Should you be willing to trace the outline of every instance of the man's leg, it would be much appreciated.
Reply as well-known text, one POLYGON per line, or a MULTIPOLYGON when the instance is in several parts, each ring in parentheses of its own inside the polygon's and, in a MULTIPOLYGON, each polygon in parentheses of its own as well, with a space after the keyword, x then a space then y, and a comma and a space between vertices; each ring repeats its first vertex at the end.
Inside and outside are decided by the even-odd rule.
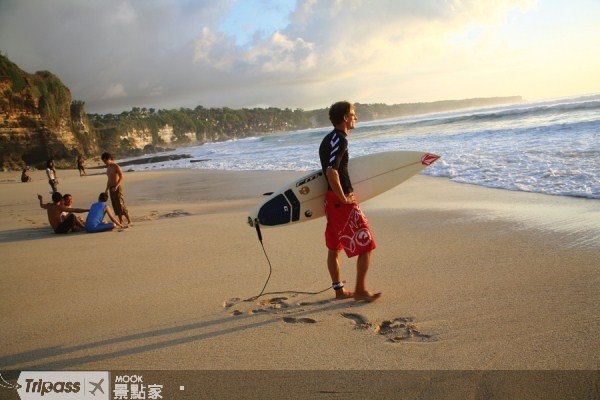
POLYGON ((368 271, 370 265, 371 251, 367 251, 367 252, 360 254, 357 259, 357 268, 356 287, 354 295, 355 300, 365 301, 370 302, 375 300, 381 296, 381 293, 373 293, 369 292, 366 288, 366 275, 368 271))
POLYGON ((123 216, 127 219, 128 225, 131 225, 131 219, 129 213, 129 212, 125 203, 123 191, 122 187, 119 187, 118 190, 119 208, 120 212, 119 219, 120 223, 123 224, 123 216))
POLYGON ((125 216, 127 220, 129 226, 130 225, 132 224, 130 216, 128 210, 125 211, 125 216))
POLYGON ((73 214, 74 216, 74 222, 72 230, 75 232, 80 232, 85 230, 85 222, 79 217, 73 214))
MULTIPOLYGON (((332 283, 341 282, 340 263, 339 254, 340 256, 340 251, 332 250, 328 249, 327 264, 331 279, 332 283)), ((344 299, 353 297, 354 293, 347 291, 342 287, 342 288, 335 290, 336 294, 336 299, 344 299)))

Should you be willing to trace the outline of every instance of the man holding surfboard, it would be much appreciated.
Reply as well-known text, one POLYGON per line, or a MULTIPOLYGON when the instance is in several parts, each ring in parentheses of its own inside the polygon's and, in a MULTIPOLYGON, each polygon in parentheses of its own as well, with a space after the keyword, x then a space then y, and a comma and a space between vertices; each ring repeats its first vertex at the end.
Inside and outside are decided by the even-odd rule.
POLYGON ((371 293, 366 288, 366 275, 370 265, 371 252, 376 246, 366 219, 355 199, 348 169, 349 156, 347 136, 354 127, 357 119, 353 104, 346 101, 342 101, 331 105, 329 112, 329 117, 334 129, 323 140, 319 149, 319 153, 322 169, 327 179, 328 187, 325 202, 325 212, 327 219, 325 237, 328 250, 327 266, 332 280, 332 286, 336 293, 336 299, 353 298, 358 301, 372 302, 380 297, 382 293, 371 293), (349 258, 357 256, 357 267, 356 286, 354 292, 345 290, 340 271, 340 252, 343 248, 349 258))

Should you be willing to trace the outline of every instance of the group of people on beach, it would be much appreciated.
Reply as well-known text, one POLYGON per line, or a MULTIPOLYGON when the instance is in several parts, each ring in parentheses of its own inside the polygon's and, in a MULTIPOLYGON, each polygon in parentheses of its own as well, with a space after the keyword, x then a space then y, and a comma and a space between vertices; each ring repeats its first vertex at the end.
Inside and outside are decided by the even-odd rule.
MULTIPOLYGON (((58 191, 57 188, 58 183, 57 175, 53 160, 50 159, 46 161, 46 167, 45 171, 48 178, 48 181, 53 193, 58 191)), ((77 155, 77 166, 80 176, 80 177, 87 176, 85 169, 85 162, 82 155, 77 155)), ((33 181, 31 177, 28 173, 28 169, 26 167, 22 169, 21 180, 24 183, 33 181)))
MULTIPOLYGON (((329 110, 329 117, 334 129, 324 137, 319 148, 319 154, 322 170, 327 179, 328 189, 324 205, 327 222, 325 230, 325 243, 327 250, 327 265, 336 299, 352 298, 357 301, 371 302, 377 300, 382 294, 370 292, 366 287, 366 277, 371 261, 371 253, 376 247, 368 222, 356 200, 348 169, 349 158, 348 147, 348 136, 355 125, 357 118, 354 105, 346 101, 341 101, 332 105, 329 110), (347 290, 341 277, 340 264, 340 254, 343 249, 349 258, 357 257, 356 268, 356 284, 354 292, 347 290), (350 243, 343 238, 349 237, 348 229, 354 229, 361 232, 361 240, 350 243)), ((87 232, 99 232, 113 229, 115 225, 123 228, 123 216, 132 224, 124 201, 122 189, 123 175, 121 168, 115 163, 110 153, 103 153, 101 158, 107 167, 107 184, 105 192, 100 194, 97 202, 88 209, 71 208, 71 203, 58 193, 53 185, 53 202, 44 204, 39 194, 40 206, 48 211, 48 220, 57 234, 86 229, 87 232), (114 216, 106 203, 109 195, 118 220, 114 216), (85 222, 74 213, 89 212, 85 222), (109 217, 112 223, 102 222, 105 216, 109 217)), ((50 180, 56 176, 48 174, 50 180)))
MULTIPOLYGON (((48 161, 46 170, 52 190, 52 202, 44 203, 42 195, 37 195, 41 208, 46 209, 49 222, 55 233, 60 234, 85 231, 91 233, 110 231, 116 227, 123 228, 131 226, 131 219, 124 200, 122 185, 124 178, 122 170, 119 165, 115 163, 111 154, 106 152, 100 157, 107 167, 107 183, 105 191, 99 194, 98 201, 94 203, 88 209, 72 207, 72 194, 63 195, 56 190, 56 175, 52 161, 48 161), (88 212, 86 220, 76 214, 88 212), (107 202, 110 197, 114 214, 107 202), (123 222, 124 217, 128 221, 126 226, 123 222), (105 222, 105 217, 109 218, 111 222, 105 222)), ((81 177, 85 175, 85 170, 79 169, 81 177)), ((78 158, 78 169, 80 164, 78 158)))

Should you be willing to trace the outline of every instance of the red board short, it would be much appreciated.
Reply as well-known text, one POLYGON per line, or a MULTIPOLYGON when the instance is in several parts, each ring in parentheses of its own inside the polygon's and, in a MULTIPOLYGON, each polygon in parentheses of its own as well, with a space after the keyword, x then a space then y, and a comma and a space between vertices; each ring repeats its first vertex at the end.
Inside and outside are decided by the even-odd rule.
POLYGON ((353 257, 375 249, 376 245, 369 227, 368 222, 361 210, 358 204, 342 204, 338 199, 334 192, 328 190, 325 201, 325 212, 327 219, 327 224, 325 234, 326 247, 331 250, 344 250, 348 257, 353 257))

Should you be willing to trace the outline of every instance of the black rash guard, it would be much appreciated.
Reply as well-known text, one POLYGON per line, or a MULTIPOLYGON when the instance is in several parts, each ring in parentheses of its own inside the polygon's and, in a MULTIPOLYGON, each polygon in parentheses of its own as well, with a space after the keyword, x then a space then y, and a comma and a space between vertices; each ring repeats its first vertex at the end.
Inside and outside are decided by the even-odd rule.
MULTIPOLYGON (((337 129, 335 129, 324 137, 319 149, 319 153, 322 169, 325 175, 328 168, 333 168, 337 170, 340 178, 341 186, 345 195, 352 193, 353 189, 349 175, 348 168, 348 162, 349 158, 348 151, 348 142, 346 133, 337 129)), ((332 190, 332 189, 328 182, 328 190, 332 190)))

